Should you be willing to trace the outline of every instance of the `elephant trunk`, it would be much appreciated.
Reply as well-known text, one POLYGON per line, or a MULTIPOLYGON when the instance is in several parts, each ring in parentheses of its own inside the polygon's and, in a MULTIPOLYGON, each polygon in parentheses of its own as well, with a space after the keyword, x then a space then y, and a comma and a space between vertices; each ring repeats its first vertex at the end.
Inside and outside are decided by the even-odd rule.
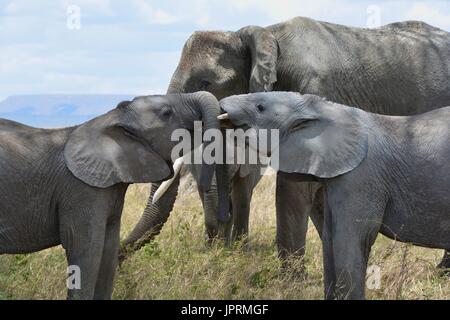
POLYGON ((201 201, 202 201, 205 218, 205 225, 206 231, 205 233, 207 241, 211 244, 214 239, 219 235, 219 228, 217 216, 218 201, 217 184, 217 180, 213 178, 213 182, 211 188, 208 192, 204 193, 200 193, 201 201))
MULTIPOLYGON (((193 121, 202 119, 203 123, 203 133, 210 129, 214 129, 219 130, 219 124, 217 117, 220 113, 220 107, 216 98, 211 94, 207 92, 198 92, 187 95, 188 112, 182 118, 190 125, 193 121)), ((202 164, 200 178, 198 184, 199 189, 202 193, 208 191, 210 188, 215 169, 215 163, 210 164, 206 163, 204 158, 202 155, 202 164)), ((204 149, 209 143, 211 142, 204 142, 204 149)))
POLYGON ((218 195, 218 210, 217 217, 220 222, 224 224, 230 220, 230 186, 231 184, 229 172, 229 168, 226 163, 227 154, 226 153, 227 150, 226 145, 226 136, 224 131, 222 131, 222 135, 224 138, 222 153, 223 155, 223 164, 218 164, 216 167, 217 193, 218 195))
POLYGON ((177 175, 171 185, 166 192, 161 200, 154 203, 152 203, 153 196, 160 184, 152 184, 150 195, 148 202, 140 219, 134 228, 123 242, 119 256, 119 258, 122 262, 127 256, 127 255, 138 250, 146 244, 153 240, 160 232, 163 226, 167 220, 172 210, 177 196, 178 188, 180 181, 180 175, 177 175))
MULTIPOLYGON (((217 216, 220 222, 225 223, 229 220, 229 182, 226 163, 226 150, 225 143, 222 143, 222 163, 217 164, 206 164, 204 159, 203 159, 199 185, 200 192, 205 192, 210 189, 213 176, 215 171, 217 182, 217 189, 219 205, 217 216)), ((220 130, 220 125, 218 119, 217 119, 220 113, 220 105, 216 98, 211 94, 207 92, 197 92, 192 94, 192 103, 200 108, 201 117, 203 124, 203 131, 210 129, 220 130)), ((210 142, 204 142, 204 147, 206 147, 210 142)), ((225 136, 222 132, 223 138, 225 136)))

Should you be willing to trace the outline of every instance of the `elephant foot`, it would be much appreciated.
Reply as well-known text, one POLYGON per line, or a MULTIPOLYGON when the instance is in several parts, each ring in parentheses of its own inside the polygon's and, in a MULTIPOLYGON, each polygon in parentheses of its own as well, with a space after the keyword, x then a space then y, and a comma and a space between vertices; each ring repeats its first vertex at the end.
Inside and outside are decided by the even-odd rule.
POLYGON ((447 251, 446 251, 442 260, 438 265, 437 267, 439 270, 440 268, 443 273, 443 274, 448 275, 450 276, 450 253, 447 251))
POLYGON ((237 238, 231 237, 227 237, 225 240, 225 247, 234 250, 243 250, 245 251, 249 249, 250 248, 249 241, 247 235, 237 238))
POLYGON ((281 260, 281 264, 280 273, 284 276, 298 280, 306 280, 308 275, 306 269, 303 256, 293 255, 290 256, 282 259, 281 260))
POLYGON ((208 247, 211 247, 216 240, 218 239, 218 235, 216 230, 207 229, 205 232, 205 241, 208 247))
POLYGON ((118 266, 120 267, 125 260, 129 257, 132 252, 131 247, 126 245, 121 245, 119 249, 118 258, 118 266))
POLYGON ((211 246, 218 241, 222 242, 225 246, 227 246, 230 232, 230 224, 226 224, 218 223, 217 225, 213 226, 206 226, 205 235, 205 239, 208 246, 211 246))

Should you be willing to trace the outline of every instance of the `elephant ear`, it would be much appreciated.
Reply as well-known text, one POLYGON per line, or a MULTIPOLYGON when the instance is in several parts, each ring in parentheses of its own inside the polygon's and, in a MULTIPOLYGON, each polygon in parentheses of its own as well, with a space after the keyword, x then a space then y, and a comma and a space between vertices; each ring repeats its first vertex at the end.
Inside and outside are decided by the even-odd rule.
POLYGON ((273 85, 277 80, 277 72, 276 67, 278 55, 278 42, 271 32, 262 27, 254 26, 247 26, 237 31, 244 44, 248 49, 251 55, 252 64, 251 69, 251 73, 249 83, 249 92, 264 92, 271 91, 273 85))
POLYGON ((119 115, 127 105, 123 104, 117 108, 78 127, 72 132, 65 147, 64 154, 65 162, 68 168, 77 178, 94 187, 106 188, 118 183, 139 183, 158 182, 170 177, 172 173, 171 167, 155 152, 150 148, 144 140, 132 134, 121 124, 119 115))
POLYGON ((278 167, 281 172, 308 174, 321 178, 332 178, 346 173, 354 169, 365 159, 368 149, 368 135, 361 121, 356 109, 322 101, 311 105, 309 109, 315 115, 298 125, 299 129, 287 134, 281 138, 279 148, 279 162, 278 167))

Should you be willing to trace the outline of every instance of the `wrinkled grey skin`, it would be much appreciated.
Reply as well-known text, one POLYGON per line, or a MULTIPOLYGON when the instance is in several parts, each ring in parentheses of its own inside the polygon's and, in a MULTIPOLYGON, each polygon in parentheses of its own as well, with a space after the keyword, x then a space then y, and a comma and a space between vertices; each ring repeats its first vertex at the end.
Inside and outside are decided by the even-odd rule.
MULTIPOLYGON (((199 90, 209 91, 219 99, 235 94, 264 91, 290 91, 315 94, 336 102, 360 108, 367 111, 391 115, 412 115, 450 104, 450 34, 421 22, 412 21, 391 24, 374 29, 352 28, 299 17, 288 21, 266 27, 248 26, 234 32, 212 31, 195 32, 185 44, 179 64, 172 78, 168 92, 193 92, 199 90)), ((309 214, 321 234, 323 217, 323 205, 320 186, 313 183, 296 183, 278 176, 276 196, 277 218, 277 239, 279 254, 282 259, 293 253, 303 254, 309 214)), ((157 234, 169 215, 177 195, 178 180, 156 205, 148 205, 136 229, 128 239, 133 242, 146 233, 148 239, 157 234)), ((246 209, 233 213, 237 215, 248 215, 248 201, 251 197, 246 193, 241 205, 246 209)), ((216 203, 214 192, 205 197, 207 203, 216 203)), ((215 217, 215 213, 208 212, 212 206, 205 206, 206 216, 215 217)), ((240 221, 249 221, 247 216, 240 221)))
MULTIPOLYGON (((66 252, 68 264, 79 266, 81 271, 81 289, 68 290, 68 297, 74 299, 109 299, 111 296, 119 246, 120 219, 126 190, 130 183, 157 182, 172 177, 171 151, 176 142, 171 142, 172 131, 178 128, 192 129, 194 120, 203 119, 204 127, 218 128, 217 116, 219 112, 218 102, 210 93, 199 92, 194 94, 138 97, 133 100, 120 103, 118 107, 105 114, 78 126, 52 130, 35 128, 4 119, 0 119, 0 174, 2 178, 0 186, 0 254, 17 254, 30 253, 61 244, 66 252)), ((204 189, 209 188, 207 180, 204 189)), ((211 168, 205 165, 206 172, 211 168)))
POLYGON ((323 186, 325 211, 323 235, 325 297, 329 299, 363 299, 365 295, 365 276, 370 250, 379 232, 393 239, 431 248, 450 249, 450 168, 450 125, 450 106, 414 116, 384 116, 329 102, 317 96, 286 92, 245 94, 221 100, 221 106, 229 115, 231 121, 237 126, 249 126, 255 129, 280 129, 279 153, 279 173, 293 181, 317 181, 323 186))

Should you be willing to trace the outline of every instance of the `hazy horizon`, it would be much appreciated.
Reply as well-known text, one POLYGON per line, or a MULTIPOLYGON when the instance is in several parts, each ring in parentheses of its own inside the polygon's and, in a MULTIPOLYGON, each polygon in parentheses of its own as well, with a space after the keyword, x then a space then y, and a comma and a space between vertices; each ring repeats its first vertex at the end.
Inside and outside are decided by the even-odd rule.
POLYGON ((15 95, 9 96, 0 101, 0 118, 4 118, 23 123, 30 126, 47 128, 64 127, 80 124, 112 109, 121 101, 133 99, 134 95, 106 94, 26 94, 22 95, 15 95))

